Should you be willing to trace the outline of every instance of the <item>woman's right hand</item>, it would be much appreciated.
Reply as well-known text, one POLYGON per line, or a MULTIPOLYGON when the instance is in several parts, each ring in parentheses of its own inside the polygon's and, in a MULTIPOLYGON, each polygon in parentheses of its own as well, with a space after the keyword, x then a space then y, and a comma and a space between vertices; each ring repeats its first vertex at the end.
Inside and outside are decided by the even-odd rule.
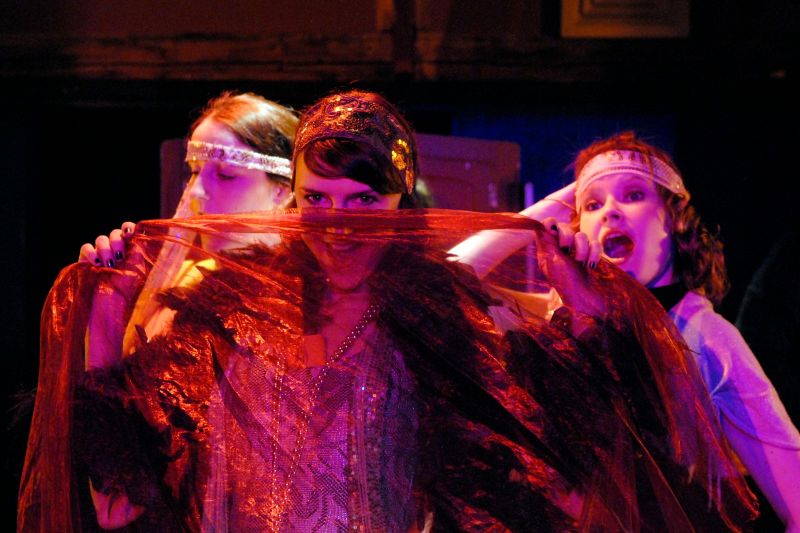
POLYGON ((93 504, 95 509, 99 527, 104 530, 109 530, 121 528, 133 522, 141 516, 144 512, 145 508, 141 506, 132 504, 125 493, 116 491, 108 493, 109 494, 95 490, 90 478, 89 483, 90 492, 93 504))
POLYGON ((127 222, 119 229, 97 238, 94 246, 88 243, 83 245, 80 252, 79 262, 91 264, 102 268, 96 271, 99 278, 93 297, 87 328, 85 365, 87 369, 106 368, 122 360, 122 345, 129 307, 144 282, 144 262, 140 253, 128 245, 136 227, 133 223, 127 222))

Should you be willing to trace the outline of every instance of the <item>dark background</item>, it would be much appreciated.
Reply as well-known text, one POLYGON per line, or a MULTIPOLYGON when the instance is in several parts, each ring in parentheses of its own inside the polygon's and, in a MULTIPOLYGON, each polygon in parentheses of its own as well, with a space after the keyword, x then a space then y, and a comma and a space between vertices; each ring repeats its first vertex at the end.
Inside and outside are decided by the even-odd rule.
MULTIPOLYGON (((1 368, 6 452, 3 457, 4 498, 0 505, 0 521, 11 527, 30 410, 23 404, 37 378, 39 313, 48 290, 60 269, 77 258, 80 245, 126 221, 159 216, 159 144, 165 138, 182 137, 204 103, 224 89, 249 90, 298 109, 334 88, 351 85, 378 90, 400 105, 419 132, 511 140, 521 144, 521 180, 533 182, 539 198, 571 179, 563 170, 578 150, 594 138, 632 127, 673 153, 706 225, 717 227, 724 242, 733 289, 719 311, 734 321, 746 285, 773 242, 788 228, 797 228, 800 199, 796 189, 800 114, 797 45, 800 9, 791 2, 692 2, 689 37, 674 39, 566 39, 559 37, 559 1, 479 1, 467 8, 460 3, 391 1, 313 2, 293 10, 285 3, 235 2, 216 16, 209 2, 167 4, 182 13, 131 20, 132 2, 5 2, 0 8, 7 16, 0 24, 0 169, 1 275, 6 300, 0 320, 4 350, 1 368), (396 16, 388 22, 381 17, 387 6, 396 16)), ((766 531, 776 526, 765 517, 758 527, 766 531)))

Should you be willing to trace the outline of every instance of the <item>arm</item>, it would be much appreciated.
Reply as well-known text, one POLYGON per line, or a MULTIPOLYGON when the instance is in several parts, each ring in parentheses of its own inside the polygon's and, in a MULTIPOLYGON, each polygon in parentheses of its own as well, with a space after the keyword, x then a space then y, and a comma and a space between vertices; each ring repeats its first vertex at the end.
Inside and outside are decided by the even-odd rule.
POLYGON ((543 221, 551 217, 560 223, 570 223, 576 214, 575 203, 575 192, 576 184, 573 182, 565 187, 548 195, 519 213, 535 220, 543 221))
MULTIPOLYGON (((565 250, 571 250, 574 259, 587 265, 596 265, 600 258, 601 248, 598 242, 591 242, 584 233, 574 231, 570 224, 575 211, 574 206, 574 183, 548 196, 520 212, 521 215, 540 221, 558 240, 559 247, 565 250)), ((451 249, 449 253, 458 261, 471 266, 481 280, 494 268, 519 249, 534 243, 534 236, 530 231, 516 230, 487 230, 470 237, 451 249)))
POLYGON ((777 393, 750 349, 734 326, 718 315, 710 314, 705 318, 702 329, 707 334, 701 347, 705 357, 722 368, 721 379, 718 384, 710 383, 714 404, 720 409, 722 427, 731 445, 779 517, 790 531, 800 531, 800 435, 788 416, 777 393))
POLYGON ((800 232, 788 232, 775 244, 747 287, 737 318, 736 325, 749 346, 758 356, 759 362, 778 392, 791 419, 800 424, 800 397, 797 393, 800 388, 800 361, 797 357, 797 348, 800 344, 800 278, 796 275, 800 268, 800 232))
MULTIPOLYGON (((125 317, 127 308, 136 286, 137 275, 124 271, 109 272, 107 282, 99 283, 92 301, 92 307, 89 315, 85 343, 85 366, 87 370, 112 368, 122 361, 122 341, 125 330, 125 317)), ((124 488, 116 487, 99 479, 89 478, 89 489, 99 528, 106 530, 117 529, 128 525, 137 520, 145 511, 145 507, 131 502, 124 488)), ((108 236, 98 236, 94 246, 87 243, 81 248, 79 261, 109 268, 123 267, 126 243, 133 234, 133 223, 125 223, 121 229, 115 230, 108 236)), ((111 453, 108 449, 101 450, 96 441, 116 440, 113 434, 117 432, 114 427, 100 427, 87 420, 83 425, 84 434, 95 443, 91 446, 99 457, 111 453)), ((114 413, 105 420, 125 418, 125 414, 121 408, 114 413)), ((85 401, 91 401, 88 394, 85 401)), ((90 465, 90 470, 94 469, 95 465, 90 465)), ((107 462, 100 458, 99 463, 107 462)), ((126 423, 120 420, 122 427, 126 423)))
POLYGON ((722 423, 723 429, 731 445, 781 520, 786 526, 786 531, 794 533, 800 532, 800 450, 783 448, 757 440, 734 425, 723 416, 722 423))
POLYGON ((102 235, 96 238, 94 246, 88 243, 80 248, 79 262, 112 269, 116 267, 118 271, 110 270, 103 274, 98 270, 97 275, 101 277, 93 298, 87 326, 85 353, 85 365, 86 369, 107 368, 121 361, 122 353, 122 342, 126 324, 126 312, 141 282, 141 255, 132 253, 130 258, 126 258, 126 246, 133 234, 134 224, 126 221, 120 229, 114 230, 108 236, 102 235))

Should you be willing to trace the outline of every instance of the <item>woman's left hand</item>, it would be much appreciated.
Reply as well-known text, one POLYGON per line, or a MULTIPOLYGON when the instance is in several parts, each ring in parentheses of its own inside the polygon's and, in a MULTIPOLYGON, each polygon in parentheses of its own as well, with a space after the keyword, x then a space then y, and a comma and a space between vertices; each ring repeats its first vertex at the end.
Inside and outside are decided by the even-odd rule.
POLYGON ((79 255, 79 262, 114 268, 118 262, 122 261, 125 257, 125 252, 128 242, 134 234, 135 226, 134 222, 126 222, 122 224, 121 228, 113 230, 108 236, 102 235, 98 236, 94 244, 86 243, 81 247, 79 255))

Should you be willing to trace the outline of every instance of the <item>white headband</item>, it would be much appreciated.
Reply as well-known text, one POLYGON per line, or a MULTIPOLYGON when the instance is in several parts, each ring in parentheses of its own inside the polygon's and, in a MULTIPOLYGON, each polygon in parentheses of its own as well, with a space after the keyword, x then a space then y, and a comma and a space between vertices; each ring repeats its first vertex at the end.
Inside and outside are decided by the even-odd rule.
POLYGON ((203 161, 213 160, 243 168, 261 170, 267 173, 291 179, 291 160, 284 158, 262 154, 254 151, 235 148, 230 146, 196 141, 189 141, 187 147, 186 162, 203 161))
POLYGON ((685 188, 681 177, 671 166, 657 157, 647 155, 637 151, 625 150, 614 150, 601 153, 592 158, 585 164, 577 178, 576 198, 581 197, 587 188, 595 181, 612 174, 625 173, 634 174, 643 178, 651 180, 676 194, 682 195, 688 199, 690 195, 685 188))

